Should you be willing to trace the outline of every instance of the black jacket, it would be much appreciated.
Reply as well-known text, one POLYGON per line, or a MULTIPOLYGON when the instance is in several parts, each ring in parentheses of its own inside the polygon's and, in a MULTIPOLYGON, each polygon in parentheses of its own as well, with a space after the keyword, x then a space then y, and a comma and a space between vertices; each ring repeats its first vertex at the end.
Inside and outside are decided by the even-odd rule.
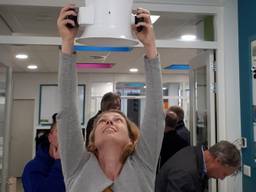
POLYGON ((187 129, 183 120, 180 121, 179 120, 176 126, 176 130, 178 135, 188 143, 189 146, 190 144, 190 133, 188 129, 187 129))
POLYGON ((201 147, 193 147, 189 146, 182 149, 174 155, 164 164, 156 178, 156 192, 203 192, 207 184, 208 179, 203 170, 204 165, 203 160, 203 156, 202 152, 201 147))
POLYGON ((162 167, 165 162, 177 152, 183 148, 189 145, 188 144, 184 139, 183 139, 179 136, 175 130, 171 131, 169 131, 164 134, 160 156, 160 167, 162 167))

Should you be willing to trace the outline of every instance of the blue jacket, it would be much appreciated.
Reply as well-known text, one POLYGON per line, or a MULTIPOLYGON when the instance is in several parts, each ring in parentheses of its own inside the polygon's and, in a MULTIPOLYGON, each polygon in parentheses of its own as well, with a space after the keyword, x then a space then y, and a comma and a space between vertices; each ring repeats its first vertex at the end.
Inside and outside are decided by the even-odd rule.
POLYGON ((39 144, 36 154, 35 158, 27 163, 23 171, 22 177, 22 181, 24 189, 25 192, 65 192, 65 187, 64 180, 61 167, 61 163, 60 160, 56 160, 49 156, 48 149, 49 148, 39 144))

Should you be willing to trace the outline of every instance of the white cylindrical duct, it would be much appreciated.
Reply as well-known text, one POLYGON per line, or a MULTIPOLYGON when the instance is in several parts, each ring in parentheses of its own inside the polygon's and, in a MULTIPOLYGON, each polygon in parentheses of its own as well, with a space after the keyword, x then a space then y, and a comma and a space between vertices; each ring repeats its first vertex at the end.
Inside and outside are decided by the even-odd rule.
POLYGON ((77 42, 81 44, 103 46, 133 46, 139 43, 133 38, 131 27, 132 21, 131 16, 133 0, 85 0, 86 6, 79 9, 78 22, 82 31, 81 36, 76 39, 77 42))

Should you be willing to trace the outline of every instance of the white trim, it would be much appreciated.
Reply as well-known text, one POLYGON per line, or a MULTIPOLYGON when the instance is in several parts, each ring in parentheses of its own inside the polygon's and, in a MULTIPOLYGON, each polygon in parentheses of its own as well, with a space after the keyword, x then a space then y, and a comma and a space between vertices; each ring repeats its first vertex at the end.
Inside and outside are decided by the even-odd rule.
POLYGON ((53 37, 35 36, 16 36, 4 35, 0 35, 0 44, 13 45, 11 44, 22 45, 61 45, 61 38, 59 37, 53 37))
MULTIPOLYGON (((16 45, 20 44, 21 45, 61 45, 61 41, 60 37, 54 37, 34 36, 10 36, 0 35, 0 44, 12 45, 12 44, 16 45)), ((201 41, 187 42, 175 40, 156 40, 156 43, 157 47, 162 48, 188 48, 209 49, 217 49, 217 42, 211 41, 213 42, 207 41, 201 41)), ((136 47, 142 47, 142 44, 140 44, 136 47)))
POLYGON ((223 38, 224 30, 224 23, 223 21, 224 17, 223 8, 220 8, 219 13, 217 14, 215 22, 216 22, 217 29, 216 34, 217 34, 218 48, 216 51, 217 59, 216 64, 217 84, 217 121, 218 133, 217 137, 219 141, 226 138, 226 129, 225 131, 226 123, 225 100, 225 68, 224 63, 225 65, 224 58, 224 36, 223 38))
MULTIPOLYGON (((7 0, 0 0, 0 5, 8 5, 25 6, 40 6, 57 7, 62 7, 66 4, 71 2, 71 1, 63 0, 7 0)), ((84 0, 72 0, 73 5, 74 4, 78 6, 84 6, 84 0)))
MULTIPOLYGON (((224 41, 220 40, 221 48, 219 52, 223 51, 223 55, 221 55, 220 59, 224 64, 220 75, 225 76, 218 78, 223 78, 223 82, 219 81, 223 89, 218 91, 224 101, 220 101, 219 106, 219 115, 224 112, 225 116, 222 124, 219 128, 219 139, 224 139, 232 142, 237 139, 241 137, 241 126, 240 103, 240 93, 239 70, 239 60, 238 37, 238 0, 225 0, 224 5, 222 9, 222 16, 221 21, 223 40, 224 41), (225 91, 222 93, 220 92, 225 91)), ((242 178, 240 173, 237 177, 230 177, 220 183, 219 187, 219 191, 234 192, 238 192, 242 191, 242 178)))
MULTIPOLYGON (((222 0, 207 0, 209 1, 201 0, 134 0, 134 4, 136 5, 145 4, 169 4, 176 5, 180 7, 185 5, 204 6, 222 6, 223 4, 222 0)), ((57 7, 61 7, 70 2, 71 1, 63 0, 43 0, 45 1, 39 0, 7 0, 9 1, 4 0, 0 0, 0 5, 9 5, 28 6, 40 6, 57 7)), ((71 0, 73 1, 71 2, 77 6, 84 6, 85 4, 85 0, 71 0)))
POLYGON ((177 5, 168 3, 164 4, 154 3, 134 3, 133 8, 133 9, 137 9, 138 7, 142 7, 147 9, 151 11, 156 11, 169 12, 173 12, 190 13, 199 13, 216 14, 218 11, 219 7, 211 6, 204 6, 186 5, 177 5))

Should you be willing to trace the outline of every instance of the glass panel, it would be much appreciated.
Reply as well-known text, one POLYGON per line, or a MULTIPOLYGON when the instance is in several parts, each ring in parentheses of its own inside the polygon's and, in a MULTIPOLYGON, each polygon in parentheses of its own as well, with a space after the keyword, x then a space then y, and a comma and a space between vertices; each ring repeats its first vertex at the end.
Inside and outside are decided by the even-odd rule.
POLYGON ((207 115, 207 90, 206 71, 206 67, 202 67, 195 70, 195 85, 194 83, 195 89, 195 112, 196 118, 195 116, 196 129, 196 133, 197 137, 196 144, 198 145, 203 144, 207 146, 208 142, 208 134, 207 115))
POLYGON ((256 164, 256 40, 255 40, 251 42, 251 56, 252 74, 252 94, 253 99, 252 103, 253 103, 252 109, 253 129, 253 147, 254 145, 253 154, 254 161, 256 164))
MULTIPOLYGON (((6 87, 7 71, 6 67, 5 67, 0 64, 0 175, 2 175, 3 157, 3 144, 5 124, 5 116, 6 98, 6 87)), ((1 186, 2 184, 2 177, 1 179, 1 186)))
POLYGON ((141 122, 141 116, 142 118, 144 112, 145 94, 146 87, 144 83, 138 82, 120 82, 116 84, 116 91, 120 94, 122 99, 121 102, 121 108, 123 112, 127 115, 129 119, 139 126, 141 122))
MULTIPOLYGON (((141 123, 141 117, 143 117, 145 104, 145 84, 141 82, 118 82, 116 85, 116 92, 120 93, 121 97, 121 110, 133 121, 138 125, 141 123)), ((168 82, 163 84, 163 107, 166 111, 171 105, 177 105, 181 106, 184 110, 185 114, 185 120, 183 121, 188 122, 189 97, 188 88, 188 84, 184 83, 172 83, 168 82)))
MULTIPOLYGON (((216 39, 214 32, 215 31, 214 27, 214 15, 197 13, 189 13, 167 12, 162 12, 152 11, 151 14, 154 15, 159 15, 160 19, 155 22, 154 25, 155 32, 156 36, 156 39, 171 39, 180 40, 182 35, 195 35, 196 39, 206 41, 215 41, 216 39)), ((184 39, 189 41, 192 37, 188 36, 184 39)))

